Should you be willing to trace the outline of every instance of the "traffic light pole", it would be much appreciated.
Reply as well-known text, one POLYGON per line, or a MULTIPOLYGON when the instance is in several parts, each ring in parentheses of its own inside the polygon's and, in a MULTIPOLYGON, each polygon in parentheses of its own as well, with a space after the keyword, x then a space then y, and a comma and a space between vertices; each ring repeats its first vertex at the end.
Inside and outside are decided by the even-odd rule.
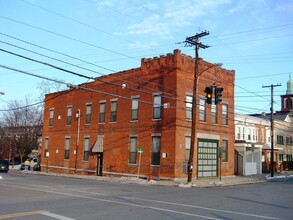
POLYGON ((195 63, 194 72, 193 89, 192 110, 192 116, 191 135, 190 152, 189 156, 188 167, 187 171, 188 175, 187 183, 191 183, 192 181, 193 171, 193 167, 194 155, 195 145, 197 144, 196 137, 196 131, 197 115, 198 85, 199 78, 198 69, 198 51, 199 47, 204 49, 209 47, 200 43, 199 42, 199 38, 205 36, 209 34, 208 32, 203 32, 201 33, 191 37, 186 38, 185 43, 189 45, 194 45, 195 47, 195 63))

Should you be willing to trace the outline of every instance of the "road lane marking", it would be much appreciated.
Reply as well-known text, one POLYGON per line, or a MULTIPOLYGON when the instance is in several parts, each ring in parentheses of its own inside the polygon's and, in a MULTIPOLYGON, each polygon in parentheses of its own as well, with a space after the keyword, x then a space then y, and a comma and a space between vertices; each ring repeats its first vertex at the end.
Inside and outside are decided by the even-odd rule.
MULTIPOLYGON (((143 208, 145 208, 162 211, 180 214, 184 215, 189 216, 199 217, 207 219, 217 220, 220 218, 215 218, 191 213, 183 212, 167 209, 150 206, 141 205, 132 203, 115 201, 115 200, 96 198, 91 197, 87 196, 78 195, 70 193, 60 192, 42 189, 33 188, 29 187, 25 187, 14 185, 5 185, 8 187, 13 187, 23 189, 25 189, 50 193, 68 196, 82 198, 98 201, 100 201, 125 205, 143 208)), ((131 197, 122 197, 116 196, 116 198, 126 198, 136 200, 146 201, 159 203, 163 204, 167 204, 194 208, 219 212, 233 214, 247 216, 260 218, 269 219, 280 220, 280 218, 265 216, 246 213, 237 212, 218 209, 203 207, 191 205, 176 203, 153 200, 143 199, 131 197)), ((77 191, 79 190, 74 190, 77 191)))
POLYGON ((40 214, 47 216, 61 220, 75 220, 75 219, 67 217, 53 213, 47 212, 45 212, 40 214))
POLYGON ((0 219, 7 219, 11 218, 20 217, 34 215, 40 214, 48 212, 49 211, 44 210, 40 210, 38 211, 34 211, 26 212, 16 213, 10 214, 0 215, 0 219))
MULTIPOLYGON (((119 196, 115 196, 116 198, 127 199, 142 201, 146 201, 147 202, 163 204, 179 206, 193 208, 206 210, 219 212, 233 214, 242 215, 247 216, 260 218, 271 219, 280 220, 280 218, 271 217, 267 216, 258 215, 254 214, 245 213, 233 211, 218 209, 205 207, 193 205, 178 203, 164 201, 147 199, 139 198, 135 197, 119 196)), ((92 194, 95 195, 99 195, 107 197, 114 197, 113 195, 109 195, 102 193, 89 192, 81 190, 73 189, 71 190, 77 192, 92 194)))

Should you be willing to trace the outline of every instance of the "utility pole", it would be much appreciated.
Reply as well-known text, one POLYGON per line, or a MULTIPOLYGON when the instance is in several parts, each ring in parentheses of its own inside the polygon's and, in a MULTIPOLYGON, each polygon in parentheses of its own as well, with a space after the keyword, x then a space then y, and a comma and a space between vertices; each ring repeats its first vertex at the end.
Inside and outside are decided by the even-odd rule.
POLYGON ((281 86, 281 84, 277 84, 275 85, 271 84, 270 86, 262 86, 262 88, 266 88, 270 87, 271 89, 271 109, 270 107, 271 113, 271 120, 270 118, 271 124, 271 158, 270 156, 271 164, 271 170, 270 168, 271 173, 271 177, 274 177, 274 108, 273 103, 274 105, 273 91, 274 87, 281 86))
POLYGON ((194 154, 194 145, 197 144, 196 138, 196 134, 197 114, 197 110, 198 82, 199 77, 198 68, 198 49, 200 48, 205 49, 209 47, 206 45, 204 45, 199 42, 199 38, 209 35, 209 32, 204 31, 204 32, 195 35, 190 37, 187 37, 185 41, 187 47, 188 46, 195 46, 195 65, 194 74, 193 89, 192 110, 192 116, 191 135, 190 152, 189 156, 188 167, 188 176, 187 183, 191 183, 192 181, 193 166, 194 154))

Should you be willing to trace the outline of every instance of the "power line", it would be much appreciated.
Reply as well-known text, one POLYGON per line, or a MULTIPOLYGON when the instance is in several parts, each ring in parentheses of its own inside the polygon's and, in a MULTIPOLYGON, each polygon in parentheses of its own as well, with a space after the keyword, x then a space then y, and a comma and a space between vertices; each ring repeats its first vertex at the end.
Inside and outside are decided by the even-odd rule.
MULTIPOLYGON (((71 56, 67 54, 62 53, 55 50, 50 49, 33 43, 26 41, 20 39, 7 34, 1 33, 0 34, 2 35, 13 39, 30 45, 46 50, 52 52, 71 58, 85 63, 90 65, 98 67, 112 72, 112 73, 116 72, 114 70, 98 65, 92 63, 82 59, 71 56)), ((32 53, 35 53, 39 55, 44 56, 48 58, 52 59, 80 68, 85 69, 89 71, 97 73, 97 74, 105 76, 106 75, 99 72, 91 70, 87 68, 84 68, 68 62, 62 61, 60 59, 56 59, 39 53, 19 47, 18 48, 25 50, 26 50, 32 53)), ((117 78, 112 75, 107 75, 108 77, 117 79, 123 82, 124 82, 137 85, 142 88, 153 89, 144 85, 138 84, 128 80, 122 79, 117 78)), ((143 80, 140 78, 131 76, 129 77, 133 79, 137 79, 140 81, 145 83, 149 83, 149 81, 143 80)), ((164 92, 162 92, 170 97, 167 98, 173 99, 171 98, 169 93, 164 92)), ((18 47, 11 44, 9 45, 16 47, 18 47)), ((160 85, 158 86, 162 88, 162 85, 160 85)), ((2 42, 5 43, 7 42, 2 42)))
POLYGON ((137 60, 137 58, 123 54, 119 52, 117 52, 113 50, 102 47, 97 45, 80 40, 55 32, 39 27, 29 24, 19 21, 3 16, 0 16, 0 18, 4 19, 17 23, 30 27, 36 29, 52 34, 60 37, 74 41, 79 43, 84 44, 88 46, 91 46, 96 48, 101 49, 105 51, 120 55, 124 57, 126 57, 132 59, 137 60))
MULTIPOLYGON (((122 87, 122 85, 121 85, 103 80, 99 78, 89 77, 85 75, 81 74, 53 65, 46 62, 41 61, 24 56, 16 53, 5 50, 0 48, 0 51, 2 51, 19 57, 48 66, 65 72, 81 77, 92 80, 100 81, 107 84, 113 85, 118 87, 122 87)), ((144 93, 150 94, 152 95, 153 93, 142 90, 126 86, 122 88, 124 88, 127 89, 144 93)), ((184 102, 183 100, 180 100, 176 98, 168 96, 161 96, 165 98, 181 101, 184 102)), ((48 56, 37 53, 40 55, 56 60, 60 62, 65 62, 48 56)), ((88 70, 88 71, 92 71, 92 70, 84 68, 75 65, 73 66, 77 67, 88 70)), ((0 42, 2 42, 1 40, 0 42)), ((19 46, 18 48, 20 48, 19 46)), ((32 52, 31 50, 30 52, 32 52)), ((66 61, 65 63, 67 63, 66 61)))

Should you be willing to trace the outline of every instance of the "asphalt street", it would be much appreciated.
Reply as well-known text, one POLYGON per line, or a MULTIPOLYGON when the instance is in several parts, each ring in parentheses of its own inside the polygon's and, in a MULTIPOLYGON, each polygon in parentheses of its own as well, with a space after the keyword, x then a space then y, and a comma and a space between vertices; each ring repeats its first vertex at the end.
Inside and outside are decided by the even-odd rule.
POLYGON ((0 219, 60 219, 64 220, 111 219, 288 219, 292 219, 293 213, 293 184, 292 180, 280 182, 268 182, 244 185, 210 188, 183 188, 171 186, 146 185, 115 183, 111 182, 63 177, 38 175, 33 175, 15 172, 1 174, 0 185, 0 219))

